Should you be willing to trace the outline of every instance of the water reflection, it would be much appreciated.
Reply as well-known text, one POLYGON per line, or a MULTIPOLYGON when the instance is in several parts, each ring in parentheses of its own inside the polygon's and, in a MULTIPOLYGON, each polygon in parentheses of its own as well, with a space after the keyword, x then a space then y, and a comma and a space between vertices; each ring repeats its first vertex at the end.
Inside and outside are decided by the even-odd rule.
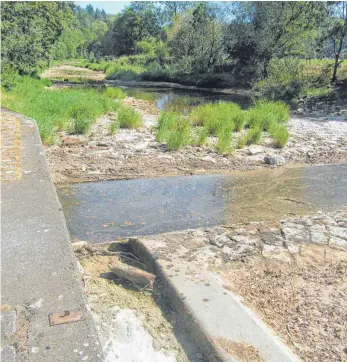
POLYGON ((234 102, 238 104, 243 108, 247 108, 252 104, 252 100, 250 96, 236 93, 232 94, 215 93, 202 91, 195 91, 165 88, 129 88, 124 88, 128 96, 149 101, 154 102, 159 110, 168 110, 182 112, 186 114, 190 111, 192 107, 210 102, 214 103, 224 101, 234 102))
POLYGON ((347 165, 331 165, 299 168, 280 168, 273 170, 234 173, 222 175, 206 175, 100 182, 75 184, 58 188, 58 192, 71 236, 80 240, 95 242, 109 241, 122 236, 147 235, 171 231, 249 221, 276 219, 283 216, 299 215, 320 210, 329 210, 347 205, 347 165))

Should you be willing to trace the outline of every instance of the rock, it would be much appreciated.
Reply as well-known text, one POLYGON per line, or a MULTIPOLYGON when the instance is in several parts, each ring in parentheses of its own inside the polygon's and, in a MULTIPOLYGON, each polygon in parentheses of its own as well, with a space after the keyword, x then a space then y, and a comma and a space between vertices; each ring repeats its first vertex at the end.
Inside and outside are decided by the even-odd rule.
POLYGON ((347 240, 347 228, 340 227, 336 226, 329 226, 328 228, 332 236, 334 236, 341 239, 347 240))
POLYGON ((260 230, 261 236, 263 243, 268 245, 275 246, 283 246, 284 244, 284 240, 283 238, 280 230, 276 228, 266 228, 260 230))
POLYGON ((108 147, 109 145, 107 143, 103 142, 99 142, 98 141, 97 146, 102 147, 108 147))
POLYGON ((63 145, 80 145, 88 143, 86 142, 88 141, 84 138, 80 137, 74 137, 68 136, 63 139, 63 145))
POLYGON ((338 237, 332 236, 331 236, 329 241, 329 245, 335 245, 340 246, 347 247, 347 240, 342 239, 338 237))
POLYGON ((206 157, 201 158, 201 160, 213 163, 214 163, 215 165, 216 161, 213 157, 209 156, 204 156, 206 157))
POLYGON ((304 113, 304 109, 302 108, 298 108, 296 112, 299 114, 300 114, 304 113))
POLYGON ((317 224, 310 227, 311 236, 311 240, 313 243, 322 244, 328 244, 328 237, 326 229, 324 225, 321 225, 317 224))
POLYGON ((265 156, 264 158, 264 162, 267 164, 276 166, 280 166, 285 164, 285 160, 284 157, 277 155, 273 156, 265 156))
POLYGON ((248 150, 248 154, 251 155, 255 155, 261 153, 265 152, 264 151, 264 148, 259 146, 253 146, 255 147, 250 147, 248 150))
POLYGON ((291 223, 287 223, 282 229, 286 240, 285 241, 286 245, 291 242, 302 243, 308 243, 310 242, 310 238, 309 233, 305 226, 298 224, 291 223))

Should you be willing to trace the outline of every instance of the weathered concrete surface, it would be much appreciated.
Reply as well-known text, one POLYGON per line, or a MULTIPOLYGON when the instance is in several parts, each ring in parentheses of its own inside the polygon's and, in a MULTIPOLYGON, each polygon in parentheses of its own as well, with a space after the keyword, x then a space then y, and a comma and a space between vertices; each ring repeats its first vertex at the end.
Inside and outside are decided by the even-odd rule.
MULTIPOLYGON (((2 361, 50 361, 59 362, 88 360, 93 361, 102 360, 98 337, 90 314, 86 311, 86 319, 79 322, 51 327, 48 320, 48 314, 78 308, 86 308, 86 300, 81 283, 82 282, 72 250, 62 211, 50 176, 39 135, 34 121, 16 115, 22 121, 22 160, 23 176, 20 180, 2 183, 2 243, 1 247, 2 335, 2 361)), ((2 118, 9 114, 5 109, 2 118)))
MULTIPOLYGON (((208 360, 212 360, 219 341, 245 342, 256 348, 265 361, 294 361, 298 359, 254 313, 254 306, 246 295, 242 294, 243 300, 231 291, 236 274, 229 273, 230 270, 237 271, 237 263, 244 265, 253 258, 281 263, 286 270, 298 264, 298 257, 307 257, 308 268, 315 270, 317 275, 321 275, 328 265, 334 269, 329 262, 330 255, 335 255, 334 260, 339 265, 336 255, 343 259, 347 249, 347 208, 341 210, 277 220, 277 222, 252 222, 230 226, 221 226, 205 229, 189 230, 129 239, 134 252, 149 264, 154 272, 166 282, 166 289, 173 304, 190 328, 197 344, 204 347, 204 353, 208 360), (307 253, 313 253, 314 259, 310 260, 307 253), (252 306, 252 310, 245 306, 245 302, 252 306)), ((343 353, 345 339, 335 335, 315 321, 314 316, 295 310, 295 305, 282 290, 283 301, 277 305, 271 318, 278 318, 277 323, 272 319, 264 319, 284 341, 295 346, 295 351, 304 360, 311 360, 312 356, 320 353, 318 360, 324 360, 323 355, 328 349, 331 357, 336 351, 343 353), (301 325, 294 319, 296 315, 305 320, 305 330, 297 329, 288 338, 285 327, 292 323, 296 326, 301 325), (282 312, 293 315, 288 321, 280 317, 282 312), (328 342, 329 348, 323 344, 328 342)), ((329 318, 329 329, 338 330, 345 314, 344 289, 335 284, 336 292, 326 293, 322 303, 317 294, 313 300, 308 298, 309 288, 315 296, 315 291, 310 284, 298 284, 305 292, 300 297, 300 303, 308 305, 316 312, 324 314, 324 303, 328 303, 335 318, 329 318)), ((255 295, 262 303, 269 304, 259 290, 259 297, 253 286, 248 284, 243 289, 252 291, 249 295, 255 295)), ((333 282, 328 278, 319 285, 328 285, 333 282)), ((280 273, 276 273, 276 281, 281 279, 280 273)), ((264 313, 258 308, 257 312, 264 318, 264 313)), ((274 282, 275 292, 281 293, 274 282)), ((262 269, 257 269, 256 273, 260 274, 262 269)), ((222 356, 221 360, 229 360, 222 356)), ((295 288, 291 283, 290 288, 295 288)), ((344 282, 341 278, 342 287, 344 282)), ((322 289, 317 285, 318 290, 322 289)))
POLYGON ((271 362, 299 361, 298 357, 249 309, 243 305, 235 294, 226 289, 220 276, 208 268, 208 260, 215 257, 214 253, 202 242, 192 240, 184 240, 177 238, 178 233, 174 233, 136 239, 130 239, 133 249, 142 258, 147 258, 147 262, 152 263, 152 268, 167 284, 167 291, 174 306, 180 313, 182 318, 190 328, 196 342, 203 352, 208 361, 233 361, 235 357, 227 354, 218 344, 218 340, 223 339, 232 343, 246 343, 252 346, 257 350, 264 361, 271 362), (195 257, 190 257, 192 252, 198 250, 195 257))

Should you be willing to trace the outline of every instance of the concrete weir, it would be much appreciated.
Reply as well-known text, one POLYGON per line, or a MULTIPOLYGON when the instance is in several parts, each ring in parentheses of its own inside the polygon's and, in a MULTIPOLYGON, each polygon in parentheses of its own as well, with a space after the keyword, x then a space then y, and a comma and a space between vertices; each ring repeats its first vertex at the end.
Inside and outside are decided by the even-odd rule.
POLYGON ((166 285, 166 292, 172 304, 179 314, 186 327, 208 361, 238 361, 217 343, 221 340, 233 343, 245 343, 254 347, 259 353, 260 359, 252 359, 252 360, 272 362, 292 362, 300 360, 251 310, 242 304, 238 296, 229 290, 226 290, 221 279, 214 273, 204 267, 208 255, 201 253, 201 258, 186 261, 181 257, 189 251, 179 243, 170 242, 171 245, 165 244, 161 235, 128 239, 134 251, 166 285), (163 255, 171 249, 169 259, 163 255))
POLYGON ((103 360, 99 339, 93 320, 89 312, 84 291, 82 287, 82 281, 72 249, 61 206, 58 200, 54 185, 51 179, 40 138, 34 121, 25 117, 6 110, 2 110, 2 122, 6 122, 10 119, 20 125, 21 146, 19 150, 21 158, 22 178, 1 183, 2 197, 1 293, 1 356, 3 361, 53 361, 58 362, 87 360, 92 361, 99 361, 103 360), (70 311, 75 309, 83 310, 84 320, 72 323, 50 326, 49 313, 70 311))

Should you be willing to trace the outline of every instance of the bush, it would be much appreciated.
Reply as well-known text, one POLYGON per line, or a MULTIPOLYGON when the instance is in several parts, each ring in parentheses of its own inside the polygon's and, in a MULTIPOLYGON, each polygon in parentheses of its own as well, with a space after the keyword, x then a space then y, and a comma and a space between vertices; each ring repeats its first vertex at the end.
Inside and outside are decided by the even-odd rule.
POLYGON ((266 98, 273 99, 290 99, 299 97, 306 85, 306 81, 303 75, 303 67, 299 59, 284 58, 286 59, 273 59, 269 65, 267 78, 255 84, 254 90, 263 94, 266 98))
POLYGON ((121 106, 118 112, 118 119, 120 128, 128 128, 133 129, 140 128, 142 125, 142 120, 141 116, 136 110, 131 107, 122 105, 124 106, 121 106))

